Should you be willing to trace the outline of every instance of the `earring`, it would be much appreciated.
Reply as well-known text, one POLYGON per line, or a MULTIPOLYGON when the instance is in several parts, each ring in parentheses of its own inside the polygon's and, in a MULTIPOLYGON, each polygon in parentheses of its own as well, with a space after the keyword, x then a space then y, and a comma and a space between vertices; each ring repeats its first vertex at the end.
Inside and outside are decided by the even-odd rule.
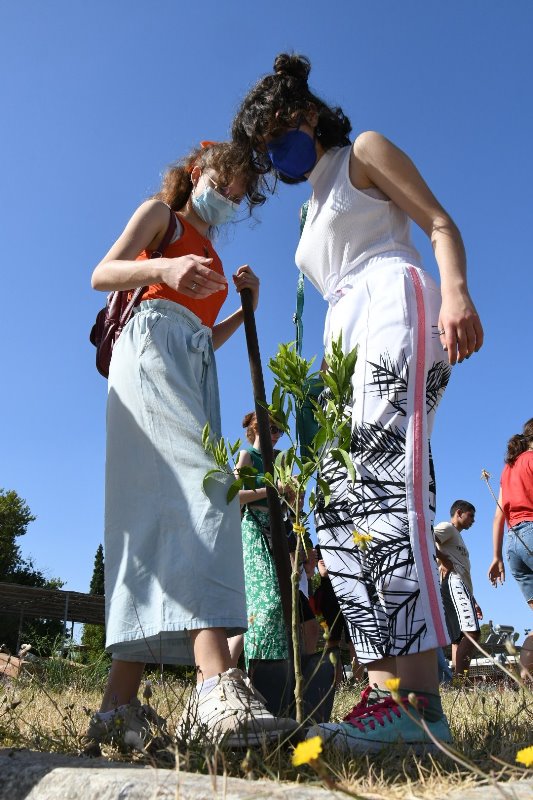
POLYGON ((322 132, 319 126, 317 126, 315 130, 315 134, 318 139, 322 136, 322 132))

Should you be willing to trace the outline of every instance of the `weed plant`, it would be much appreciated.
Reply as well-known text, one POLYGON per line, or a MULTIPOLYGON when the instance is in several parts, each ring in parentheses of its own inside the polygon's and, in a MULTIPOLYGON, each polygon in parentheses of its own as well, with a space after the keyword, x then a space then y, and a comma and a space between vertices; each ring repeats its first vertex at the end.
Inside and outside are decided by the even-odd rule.
MULTIPOLYGON (((450 721, 457 751, 476 767, 477 773, 458 765, 444 754, 422 757, 400 747, 390 747, 383 753, 365 757, 346 757, 327 747, 322 755, 329 773, 349 791, 376 798, 437 797, 454 788, 464 788, 496 777, 503 783, 508 779, 533 774, 514 763, 517 751, 530 745, 533 726, 533 694, 526 689, 502 682, 476 683, 465 680, 458 685, 442 689, 443 705, 450 721)), ((106 662, 81 667, 65 660, 51 659, 49 664, 23 672, 19 679, 0 682, 0 741, 4 746, 80 755, 90 714, 98 708, 108 666, 106 662)), ((148 763, 161 768, 174 767, 178 757, 180 770, 207 773, 224 773, 231 776, 317 783, 317 776, 310 767, 294 768, 291 758, 292 746, 271 746, 246 751, 206 746, 204 742, 176 743, 173 734, 193 683, 154 670, 148 677, 150 688, 148 701, 159 714, 166 718, 170 735, 165 747, 147 748, 144 753, 112 746, 101 748, 107 760, 148 763)), ((332 719, 341 719, 357 701, 362 686, 344 682, 337 690, 332 719)))

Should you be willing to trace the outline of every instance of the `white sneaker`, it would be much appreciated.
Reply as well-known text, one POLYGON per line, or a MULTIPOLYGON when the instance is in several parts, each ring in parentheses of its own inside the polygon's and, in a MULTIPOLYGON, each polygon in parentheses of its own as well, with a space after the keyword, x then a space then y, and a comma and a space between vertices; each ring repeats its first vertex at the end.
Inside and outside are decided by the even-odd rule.
POLYGON ((184 741, 200 737, 231 746, 251 746, 278 738, 283 735, 290 735, 299 725, 294 719, 274 717, 265 707, 265 700, 253 686, 247 676, 240 670, 233 668, 221 674, 215 687, 201 698, 194 688, 178 725, 177 736, 184 741))
POLYGON ((166 721, 156 713, 150 705, 142 705, 136 697, 128 704, 122 705, 108 712, 97 712, 92 715, 86 735, 87 739, 98 744, 115 742, 115 744, 131 746, 135 749, 142 750, 145 742, 156 733, 161 734, 165 733, 166 727, 166 721))

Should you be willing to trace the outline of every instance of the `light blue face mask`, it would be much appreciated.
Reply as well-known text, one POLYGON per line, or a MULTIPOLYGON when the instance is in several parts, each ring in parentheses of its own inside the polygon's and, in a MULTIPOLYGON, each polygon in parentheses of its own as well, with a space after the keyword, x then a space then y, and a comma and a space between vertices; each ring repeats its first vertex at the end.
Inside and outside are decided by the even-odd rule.
POLYGON ((215 226, 221 225, 232 221, 235 217, 239 209, 239 204, 231 201, 224 197, 218 192, 210 186, 206 186, 200 194, 192 196, 192 204, 195 211, 202 220, 210 225, 215 226))

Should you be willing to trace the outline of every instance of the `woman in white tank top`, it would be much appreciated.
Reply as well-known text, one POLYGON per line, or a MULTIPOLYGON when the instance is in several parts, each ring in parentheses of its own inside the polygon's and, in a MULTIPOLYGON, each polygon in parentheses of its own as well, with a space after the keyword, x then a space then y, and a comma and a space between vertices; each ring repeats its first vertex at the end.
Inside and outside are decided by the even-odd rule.
POLYGON ((343 723, 322 725, 311 731, 355 752, 372 752, 397 741, 431 748, 430 739, 405 711, 407 694, 414 691, 419 699, 419 712, 435 736, 449 742, 452 737, 439 698, 436 648, 449 643, 439 590, 432 528, 435 499, 435 482, 429 442, 435 411, 445 389, 452 366, 478 351, 483 342, 483 329, 467 289, 465 254, 461 236, 452 219, 438 202, 409 158, 382 135, 369 131, 350 141, 351 124, 340 108, 331 108, 307 88, 310 63, 305 57, 282 54, 275 59, 274 73, 263 78, 246 96, 233 123, 233 137, 244 147, 253 148, 258 165, 288 183, 311 182, 312 188, 306 220, 296 255, 297 264, 328 303, 324 335, 325 347, 342 332, 345 351, 359 347, 353 383, 353 431, 350 455, 358 478, 353 484, 336 462, 323 464, 322 471, 332 490, 330 504, 317 500, 316 524, 321 550, 360 662, 367 664, 370 687, 343 723), (431 238, 441 277, 441 290, 423 269, 410 237, 410 220, 414 220, 431 238), (354 541, 354 530, 373 537, 363 552, 354 541), (401 699, 388 691, 387 680, 399 678, 401 699))

